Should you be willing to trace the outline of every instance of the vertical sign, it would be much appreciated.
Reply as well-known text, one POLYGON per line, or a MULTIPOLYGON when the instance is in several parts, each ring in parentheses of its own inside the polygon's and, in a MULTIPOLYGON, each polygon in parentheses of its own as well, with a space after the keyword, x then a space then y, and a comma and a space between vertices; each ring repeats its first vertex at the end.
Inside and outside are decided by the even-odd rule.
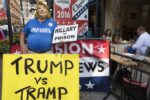
POLYGON ((56 54, 58 55, 53 54, 49 55, 50 54, 29 54, 25 55, 13 54, 4 54, 3 63, 3 68, 2 89, 2 100, 79 100, 79 55, 77 54, 56 54), (73 77, 73 82, 72 80, 73 77))
POLYGON ((59 25, 67 25, 78 24, 78 35, 81 36, 87 33, 88 29, 88 0, 54 0, 54 17, 58 24, 59 25))

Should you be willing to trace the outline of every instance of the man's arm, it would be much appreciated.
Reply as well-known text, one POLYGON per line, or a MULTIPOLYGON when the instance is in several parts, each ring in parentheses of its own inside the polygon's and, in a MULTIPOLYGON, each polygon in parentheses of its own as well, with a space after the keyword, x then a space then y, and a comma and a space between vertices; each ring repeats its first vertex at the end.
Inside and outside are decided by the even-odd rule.
POLYGON ((135 49, 140 49, 142 46, 145 40, 143 37, 144 36, 139 36, 139 37, 135 43, 135 44, 132 45, 132 48, 135 49))

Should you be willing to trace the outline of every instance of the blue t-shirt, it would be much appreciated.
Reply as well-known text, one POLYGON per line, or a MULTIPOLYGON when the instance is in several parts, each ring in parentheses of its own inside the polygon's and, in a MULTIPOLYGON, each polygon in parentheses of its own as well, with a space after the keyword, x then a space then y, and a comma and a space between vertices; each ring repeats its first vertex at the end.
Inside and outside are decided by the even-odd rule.
POLYGON ((23 30, 23 31, 25 34, 27 38, 27 45, 30 50, 36 52, 41 52, 48 51, 51 47, 52 43, 52 39, 54 30, 57 25, 57 24, 54 20, 53 18, 49 18, 51 19, 47 19, 43 22, 40 22, 36 19, 31 19, 25 26, 23 30))

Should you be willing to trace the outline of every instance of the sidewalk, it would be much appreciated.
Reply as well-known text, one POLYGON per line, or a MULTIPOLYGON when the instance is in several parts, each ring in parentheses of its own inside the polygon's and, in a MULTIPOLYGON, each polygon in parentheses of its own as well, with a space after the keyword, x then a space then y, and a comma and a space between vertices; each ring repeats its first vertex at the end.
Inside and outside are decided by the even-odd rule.
MULTIPOLYGON (((80 95, 80 100, 103 100, 103 99, 107 94, 108 93, 98 92, 81 92, 80 95)), ((115 98, 111 95, 110 94, 106 100, 118 100, 115 98)))

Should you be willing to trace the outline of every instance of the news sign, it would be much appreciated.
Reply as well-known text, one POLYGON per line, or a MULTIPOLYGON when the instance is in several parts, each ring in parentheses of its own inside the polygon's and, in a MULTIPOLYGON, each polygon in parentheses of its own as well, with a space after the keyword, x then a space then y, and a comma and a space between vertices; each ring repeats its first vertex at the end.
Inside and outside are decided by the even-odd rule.
POLYGON ((83 91, 99 91, 108 92, 110 87, 109 76, 109 41, 107 40, 100 40, 86 39, 82 39, 84 40, 79 40, 72 42, 68 42, 60 44, 54 44, 52 48, 52 52, 54 53, 71 54, 79 54, 80 56, 79 70, 80 74, 80 90, 83 91))

